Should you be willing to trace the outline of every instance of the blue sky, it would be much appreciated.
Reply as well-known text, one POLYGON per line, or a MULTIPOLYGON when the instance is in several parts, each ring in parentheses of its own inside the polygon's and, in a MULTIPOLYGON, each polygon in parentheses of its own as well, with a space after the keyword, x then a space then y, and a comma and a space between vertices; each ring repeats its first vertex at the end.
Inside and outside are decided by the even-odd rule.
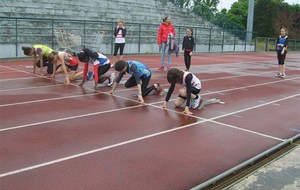
MULTIPOLYGON (((220 2, 218 6, 218 10, 222 10, 220 9, 226 8, 227 10, 230 9, 230 8, 232 4, 233 3, 239 1, 237 0, 220 0, 220 2)), ((300 4, 300 1, 298 0, 285 0, 285 2, 287 2, 289 4, 296 4, 296 3, 300 4)))

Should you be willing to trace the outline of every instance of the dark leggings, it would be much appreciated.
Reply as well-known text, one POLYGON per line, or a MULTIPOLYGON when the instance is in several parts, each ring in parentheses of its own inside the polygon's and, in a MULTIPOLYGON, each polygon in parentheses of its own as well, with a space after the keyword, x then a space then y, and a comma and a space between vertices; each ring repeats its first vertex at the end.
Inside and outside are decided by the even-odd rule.
MULTIPOLYGON (((148 95, 151 91, 155 89, 155 86, 153 85, 147 88, 148 85, 151 78, 151 74, 149 77, 145 78, 141 78, 142 82, 141 87, 142 93, 142 97, 144 97, 148 95)), ((127 88, 131 88, 129 87, 137 86, 137 84, 134 76, 132 76, 126 81, 125 86, 127 88)))
POLYGON ((123 55, 123 51, 124 49, 125 43, 115 43, 114 54, 114 56, 116 56, 118 52, 118 51, 120 47, 120 55, 123 55))
POLYGON ((106 65, 99 66, 98 69, 98 76, 100 76, 104 74, 109 70, 111 65, 109 64, 104 64, 106 65))
POLYGON ((191 61, 190 51, 186 51, 185 49, 184 54, 184 60, 187 71, 188 70, 190 69, 191 61))
POLYGON ((286 50, 282 56, 281 51, 277 51, 277 56, 279 66, 280 65, 284 65, 285 60, 287 52, 286 50))
POLYGON ((106 65, 99 66, 98 69, 98 83, 102 83, 109 78, 108 76, 104 76, 105 73, 110 69, 111 65, 109 64, 104 64, 106 65))
MULTIPOLYGON (((53 72, 53 64, 49 64, 49 63, 46 56, 43 56, 43 67, 46 67, 47 65, 47 72, 48 74, 52 74, 53 72)), ((36 64, 36 66, 40 68, 41 66, 40 59, 36 64)))

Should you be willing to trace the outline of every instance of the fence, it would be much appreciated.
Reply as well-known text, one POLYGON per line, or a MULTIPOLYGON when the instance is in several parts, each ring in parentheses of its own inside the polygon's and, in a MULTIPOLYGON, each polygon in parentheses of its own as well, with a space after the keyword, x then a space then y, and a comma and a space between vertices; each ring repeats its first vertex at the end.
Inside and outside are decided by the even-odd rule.
MULTIPOLYGON (((276 49, 276 44, 277 38, 259 37, 258 36, 255 40, 255 50, 258 51, 275 51, 276 49)), ((300 39, 289 39, 288 44, 288 51, 300 51, 300 39)))
MULTIPOLYGON (((9 57, 17 57, 24 56, 21 47, 24 46, 31 46, 34 44, 44 44, 56 49, 69 47, 77 51, 84 47, 90 48, 97 51, 107 54, 113 54, 114 42, 113 32, 117 23, 91 20, 75 20, 53 19, 20 18, 0 17, 0 48, 1 46, 0 58, 9 57)), ((195 52, 224 52, 247 51, 254 51, 257 41, 253 40, 249 45, 246 41, 246 31, 238 30, 224 30, 220 28, 214 28, 192 27, 195 40, 195 52)), ((157 43, 157 36, 158 24, 126 23, 127 31, 125 53, 129 54, 150 53, 158 53, 159 49, 157 43)), ((186 26, 175 26, 177 43, 181 44, 186 30, 186 26)))

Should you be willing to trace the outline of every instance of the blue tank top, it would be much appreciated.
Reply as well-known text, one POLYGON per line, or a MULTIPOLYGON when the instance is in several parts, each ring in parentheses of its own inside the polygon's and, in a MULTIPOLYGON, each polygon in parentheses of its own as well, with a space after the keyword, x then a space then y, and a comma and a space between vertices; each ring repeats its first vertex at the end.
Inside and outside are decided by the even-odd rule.
MULTIPOLYGON (((287 36, 281 37, 283 36, 279 36, 278 39, 278 43, 284 45, 286 45, 287 40, 287 36)), ((283 47, 284 46, 277 46, 277 50, 280 51, 282 51, 283 47)), ((287 51, 287 46, 286 49, 287 51)))
POLYGON ((147 66, 140 62, 134 61, 127 61, 129 66, 129 74, 133 75, 133 72, 131 71, 131 67, 134 63, 137 67, 137 69, 139 77, 144 78, 149 77, 151 75, 151 71, 150 70, 147 66))

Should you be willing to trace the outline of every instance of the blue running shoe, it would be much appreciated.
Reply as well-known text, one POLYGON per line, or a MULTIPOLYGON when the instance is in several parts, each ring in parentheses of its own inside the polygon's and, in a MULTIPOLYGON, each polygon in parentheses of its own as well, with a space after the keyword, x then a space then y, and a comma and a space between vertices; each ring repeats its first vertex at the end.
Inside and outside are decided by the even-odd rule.
POLYGON ((90 70, 87 74, 86 79, 88 80, 93 76, 93 72, 91 71, 90 70))

